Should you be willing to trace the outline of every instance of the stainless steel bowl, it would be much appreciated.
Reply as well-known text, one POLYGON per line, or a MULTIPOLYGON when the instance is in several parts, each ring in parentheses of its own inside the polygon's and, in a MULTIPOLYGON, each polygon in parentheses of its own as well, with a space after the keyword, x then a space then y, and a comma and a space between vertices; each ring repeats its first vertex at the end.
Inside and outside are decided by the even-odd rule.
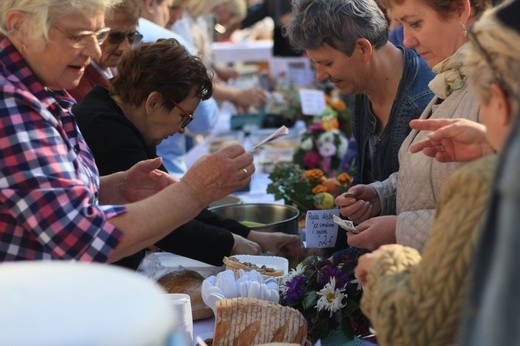
POLYGON ((248 226, 251 230, 269 232, 281 232, 289 234, 298 234, 298 224, 299 212, 297 208, 291 206, 278 204, 254 203, 246 203, 234 205, 219 206, 209 209, 223 217, 229 218, 241 222, 250 222, 263 224, 258 226, 248 226))
POLYGON ((243 202, 241 198, 237 196, 232 195, 228 195, 220 199, 209 204, 209 208, 210 208, 227 205, 231 205, 240 204, 243 202))

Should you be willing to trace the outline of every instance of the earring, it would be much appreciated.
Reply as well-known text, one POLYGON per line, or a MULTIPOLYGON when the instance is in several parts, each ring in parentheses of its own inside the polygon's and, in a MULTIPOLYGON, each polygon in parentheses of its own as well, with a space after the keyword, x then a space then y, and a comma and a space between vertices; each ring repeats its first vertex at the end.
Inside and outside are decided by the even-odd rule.
POLYGON ((468 35, 467 31, 467 29, 466 25, 461 23, 461 25, 464 39, 465 37, 466 39, 468 35))

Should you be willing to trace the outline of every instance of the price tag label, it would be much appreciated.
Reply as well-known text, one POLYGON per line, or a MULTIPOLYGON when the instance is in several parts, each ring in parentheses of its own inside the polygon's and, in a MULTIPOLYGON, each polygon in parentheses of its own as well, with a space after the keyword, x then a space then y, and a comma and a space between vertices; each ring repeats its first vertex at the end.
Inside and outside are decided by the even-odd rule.
POLYGON ((313 210, 307 211, 305 225, 306 247, 313 248, 327 248, 334 247, 337 237, 337 226, 333 219, 334 216, 339 216, 339 209, 332 209, 328 210, 313 210))
POLYGON ((302 89, 299 92, 300 99, 302 110, 303 115, 312 115, 317 116, 322 115, 326 108, 325 94, 322 90, 302 89))

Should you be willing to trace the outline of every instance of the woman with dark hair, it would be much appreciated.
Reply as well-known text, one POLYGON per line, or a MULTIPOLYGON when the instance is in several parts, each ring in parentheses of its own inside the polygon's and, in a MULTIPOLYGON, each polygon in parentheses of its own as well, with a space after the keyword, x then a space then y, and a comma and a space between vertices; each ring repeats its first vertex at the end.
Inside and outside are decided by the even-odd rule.
MULTIPOLYGON (((183 132, 185 127, 192 118, 192 113, 200 99, 206 99, 211 96, 212 82, 205 67, 199 58, 188 53, 185 48, 174 39, 166 39, 151 43, 145 43, 124 54, 118 66, 119 73, 111 82, 109 90, 99 86, 93 89, 73 110, 81 130, 92 151, 101 174, 108 174, 126 169, 141 160, 156 158, 156 147, 163 139, 172 134, 168 124, 172 118, 168 116, 164 117, 157 110, 161 107, 178 110, 183 119, 179 132, 183 132)), ((283 256, 298 255, 300 244, 298 236, 279 233, 267 233, 252 231, 237 221, 222 218, 205 209, 201 213, 155 244, 159 248, 218 266, 222 266, 222 257, 234 254, 257 254, 268 252, 283 256)), ((144 255, 144 251, 126 259, 118 264, 136 269, 144 255)), ((166 171, 162 165, 161 170, 166 171)))

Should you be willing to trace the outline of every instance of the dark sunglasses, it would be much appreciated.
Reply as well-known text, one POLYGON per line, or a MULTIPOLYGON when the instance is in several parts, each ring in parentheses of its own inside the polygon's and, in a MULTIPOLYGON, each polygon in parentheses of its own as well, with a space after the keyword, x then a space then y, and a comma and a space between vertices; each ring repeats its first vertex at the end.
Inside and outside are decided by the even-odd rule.
POLYGON ((108 36, 107 41, 111 44, 121 44, 126 38, 130 44, 131 45, 136 45, 140 43, 142 41, 143 37, 138 31, 130 32, 131 33, 117 32, 113 32, 111 31, 108 36))
POLYGON ((174 100, 170 99, 171 102, 180 110, 181 114, 180 114, 182 118, 181 123, 181 129, 183 129, 184 130, 187 125, 193 120, 193 115, 189 113, 184 109, 176 102, 174 100))
POLYGON ((495 66, 491 57, 490 52, 486 51, 478 39, 473 26, 471 26, 467 31, 469 41, 480 55, 482 56, 492 71, 496 80, 507 96, 509 96, 510 92, 508 87, 504 79, 495 66))

